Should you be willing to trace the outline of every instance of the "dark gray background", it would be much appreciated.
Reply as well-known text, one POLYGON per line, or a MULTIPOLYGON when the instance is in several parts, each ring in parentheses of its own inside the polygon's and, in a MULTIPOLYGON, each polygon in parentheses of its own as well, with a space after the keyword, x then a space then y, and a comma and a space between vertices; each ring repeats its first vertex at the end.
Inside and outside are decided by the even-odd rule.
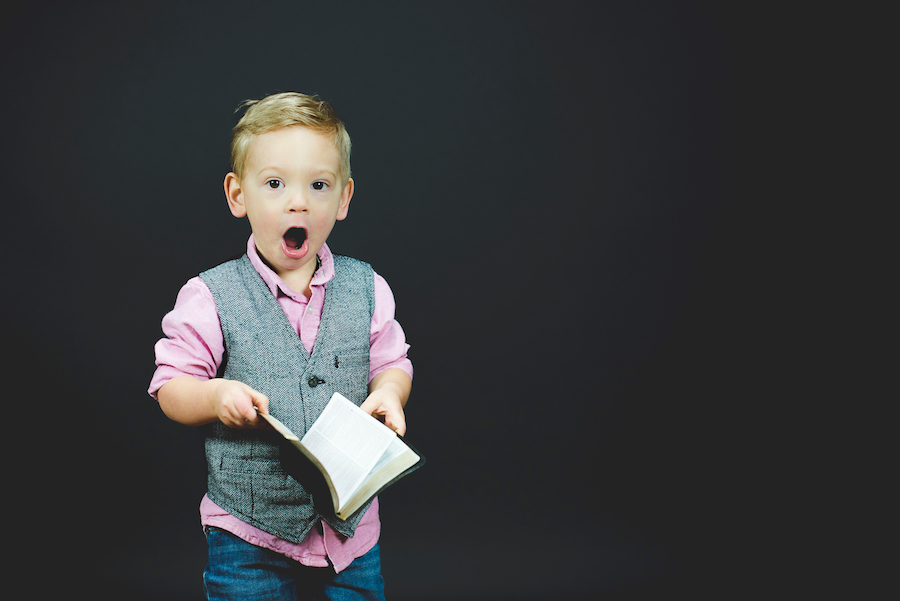
POLYGON ((3 299, 7 412, 19 419, 7 480, 25 491, 10 541, 21 541, 22 576, 62 591, 106 592, 130 599, 198 599, 206 547, 196 518, 206 472, 196 431, 167 420, 147 393, 160 321, 187 278, 242 251, 250 227, 229 214, 222 191, 233 111, 241 101, 288 89, 317 94, 335 103, 353 138, 354 200, 329 242, 335 251, 369 261, 392 285, 417 372, 408 413, 409 438, 429 459, 426 467, 382 495, 384 573, 390 599, 650 599, 681 591, 696 597, 720 598, 760 582, 755 544, 764 534, 767 500, 752 484, 751 456, 735 442, 751 398, 746 369, 763 337, 745 242, 753 210, 746 185, 756 142, 767 134, 770 93, 753 85, 764 56, 753 10, 715 10, 705 3, 629 2, 138 2, 13 2, 2 24, 4 246, 9 259, 3 299))

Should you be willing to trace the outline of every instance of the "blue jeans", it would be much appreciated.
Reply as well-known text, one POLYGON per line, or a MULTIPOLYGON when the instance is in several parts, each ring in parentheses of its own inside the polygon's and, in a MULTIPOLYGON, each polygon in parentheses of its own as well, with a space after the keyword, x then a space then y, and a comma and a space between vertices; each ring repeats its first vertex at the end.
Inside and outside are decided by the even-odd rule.
POLYGON ((251 544, 224 530, 212 527, 207 529, 209 560, 204 575, 204 590, 209 600, 286 601, 308 600, 313 601, 384 601, 384 586, 381 570, 379 544, 342 571, 336 574, 332 568, 307 567, 283 555, 251 544))

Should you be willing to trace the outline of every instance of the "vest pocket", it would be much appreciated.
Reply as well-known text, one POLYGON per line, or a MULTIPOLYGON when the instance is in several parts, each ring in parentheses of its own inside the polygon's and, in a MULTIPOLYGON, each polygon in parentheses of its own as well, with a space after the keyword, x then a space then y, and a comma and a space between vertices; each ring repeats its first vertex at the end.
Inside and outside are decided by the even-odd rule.
POLYGON ((332 373, 333 383, 331 389, 360 405, 367 395, 369 366, 369 356, 367 352, 360 353, 336 354, 335 359, 335 368, 332 373))
POLYGON ((219 472, 230 474, 284 474, 278 459, 268 459, 260 458, 256 459, 225 456, 221 459, 219 472))
MULTIPOLYGON (((311 497, 308 492, 284 471, 279 460, 263 459, 247 459, 236 457, 223 457, 214 477, 218 485, 218 491, 224 498, 226 504, 247 517, 264 521, 270 520, 272 515, 285 511, 279 508, 311 505, 311 497)), ((301 514, 306 512, 301 509, 301 514)))

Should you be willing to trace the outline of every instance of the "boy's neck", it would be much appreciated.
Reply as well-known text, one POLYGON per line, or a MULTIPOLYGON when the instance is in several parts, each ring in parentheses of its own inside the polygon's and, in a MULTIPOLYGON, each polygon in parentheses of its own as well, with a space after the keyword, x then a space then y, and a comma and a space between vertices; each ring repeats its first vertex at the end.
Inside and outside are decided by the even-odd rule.
POLYGON ((279 275, 288 287, 294 291, 303 294, 307 299, 311 298, 311 292, 310 283, 320 265, 320 261, 317 255, 315 260, 305 265, 300 269, 279 275))
POLYGON ((257 254, 262 262, 268 266, 285 284, 289 288, 293 291, 304 295, 307 299, 311 298, 311 294, 310 283, 316 272, 321 265, 321 261, 317 254, 314 260, 295 270, 279 272, 266 259, 257 249, 257 254))

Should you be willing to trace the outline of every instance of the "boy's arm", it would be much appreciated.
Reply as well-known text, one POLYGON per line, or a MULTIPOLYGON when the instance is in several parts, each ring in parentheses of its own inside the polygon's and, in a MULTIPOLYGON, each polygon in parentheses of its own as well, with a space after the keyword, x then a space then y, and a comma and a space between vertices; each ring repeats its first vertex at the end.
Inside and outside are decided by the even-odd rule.
POLYGON ((404 332, 395 318, 395 303, 393 295, 386 281, 376 273, 374 282, 375 294, 375 306, 373 314, 370 344, 370 374, 375 373, 369 384, 369 395, 361 407, 370 414, 381 420, 389 427, 401 435, 406 433, 406 423, 403 409, 411 391, 412 366, 406 355, 409 346, 406 342, 404 332))
POLYGON ((207 380, 202 380, 189 376, 180 376, 170 380, 158 390, 158 401, 163 411, 170 419, 183 424, 194 426, 204 425, 218 420, 227 426, 234 428, 248 428, 269 427, 265 421, 257 415, 256 407, 262 413, 268 413, 268 398, 249 386, 237 381, 218 378, 207 380))
POLYGON ((174 308, 163 318, 162 326, 165 337, 155 345, 157 369, 147 391, 158 400, 163 413, 175 421, 189 425, 201 425, 220 420, 226 425, 237 428, 254 427, 268 427, 265 421, 257 417, 254 405, 267 412, 268 398, 242 383, 215 378, 224 352, 224 342, 214 301, 208 287, 199 277, 194 277, 185 284, 179 292, 174 308))
POLYGON ((396 368, 390 368, 377 374, 369 384, 369 395, 361 406, 363 410, 384 422, 387 426, 402 436, 406 433, 406 423, 403 409, 408 399, 411 389, 411 379, 408 373, 402 369, 396 368))

